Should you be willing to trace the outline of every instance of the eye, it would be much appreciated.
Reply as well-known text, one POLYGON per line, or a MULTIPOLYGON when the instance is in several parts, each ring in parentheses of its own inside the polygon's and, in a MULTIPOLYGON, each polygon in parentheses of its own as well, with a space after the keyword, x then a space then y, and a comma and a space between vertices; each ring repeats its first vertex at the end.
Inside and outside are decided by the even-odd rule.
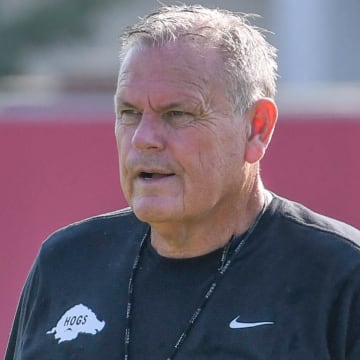
POLYGON ((175 117, 184 116, 186 113, 182 111, 181 111, 174 110, 170 111, 166 114, 171 117, 175 117))
POLYGON ((172 110, 165 112, 162 117, 169 123, 174 126, 184 126, 194 121, 194 115, 188 112, 183 111, 179 110, 172 110))
POLYGON ((119 124, 126 125, 130 125, 137 124, 140 122, 142 115, 142 113, 134 109, 124 109, 120 110, 117 117, 117 121, 119 124))

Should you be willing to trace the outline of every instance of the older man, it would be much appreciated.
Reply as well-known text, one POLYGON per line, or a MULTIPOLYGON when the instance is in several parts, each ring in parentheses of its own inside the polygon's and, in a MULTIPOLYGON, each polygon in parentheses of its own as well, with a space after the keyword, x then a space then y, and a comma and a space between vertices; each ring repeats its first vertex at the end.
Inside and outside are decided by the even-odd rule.
POLYGON ((123 36, 122 60, 115 99, 116 109, 116 132, 122 189, 131 208, 79 222, 57 232, 45 242, 26 283, 11 336, 6 359, 194 359, 355 360, 360 358, 360 252, 355 242, 360 240, 360 232, 349 226, 314 213, 302 206, 271 193, 264 188, 259 173, 259 163, 270 141, 277 118, 277 109, 274 101, 276 73, 275 49, 268 44, 259 30, 250 25, 246 16, 197 6, 170 6, 161 8, 129 29, 123 36))

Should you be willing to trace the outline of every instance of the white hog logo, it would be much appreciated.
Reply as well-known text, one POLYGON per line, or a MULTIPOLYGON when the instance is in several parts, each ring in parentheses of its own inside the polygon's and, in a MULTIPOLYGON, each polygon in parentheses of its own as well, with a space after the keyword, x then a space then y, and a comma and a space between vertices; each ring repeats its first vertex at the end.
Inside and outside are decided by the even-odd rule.
POLYGON ((94 335, 99 332, 103 329, 105 325, 105 321, 99 321, 93 311, 87 307, 82 304, 78 304, 66 311, 55 326, 51 330, 47 331, 47 334, 55 334, 54 337, 59 343, 76 339, 80 333, 82 333, 94 335))

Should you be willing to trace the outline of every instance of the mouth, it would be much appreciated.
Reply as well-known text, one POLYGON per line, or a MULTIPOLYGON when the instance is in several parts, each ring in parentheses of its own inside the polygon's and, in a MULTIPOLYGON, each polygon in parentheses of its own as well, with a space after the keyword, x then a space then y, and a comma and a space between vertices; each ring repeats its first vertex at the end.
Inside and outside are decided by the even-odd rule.
POLYGON ((145 172, 141 172, 139 175, 140 178, 144 180, 159 179, 167 178, 175 175, 172 173, 159 173, 145 172))

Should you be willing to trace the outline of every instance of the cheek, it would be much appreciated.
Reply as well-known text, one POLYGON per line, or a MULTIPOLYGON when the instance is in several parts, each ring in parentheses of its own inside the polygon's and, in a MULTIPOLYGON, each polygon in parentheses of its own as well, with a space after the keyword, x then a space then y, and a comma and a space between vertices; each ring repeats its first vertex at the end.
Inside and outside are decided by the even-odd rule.
POLYGON ((245 129, 233 127, 222 140, 221 142, 222 158, 224 162, 225 166, 240 167, 243 165, 245 157, 246 146, 247 142, 247 138, 245 133, 245 129))
POLYGON ((116 132, 116 142, 119 159, 120 162, 123 162, 125 160, 127 153, 131 150, 132 144, 132 140, 134 132, 132 128, 126 127, 119 127, 116 132))
POLYGON ((122 186, 124 192, 128 189, 129 185, 126 180, 127 180, 127 174, 126 161, 127 155, 131 146, 131 137, 122 131, 117 130, 116 135, 116 141, 118 154, 118 158, 120 177, 121 186, 122 186))
POLYGON ((203 156, 206 160, 206 163, 210 166, 210 170, 217 172, 222 172, 226 171, 230 168, 233 168, 237 166, 241 166, 244 158, 244 145, 243 140, 239 138, 239 134, 233 131, 232 133, 224 134, 220 137, 215 138, 203 152, 203 156))
POLYGON ((242 138, 240 138, 241 135, 233 131, 232 135, 214 139, 210 146, 204 147, 203 151, 200 152, 200 164, 203 170, 203 174, 208 184, 218 188, 225 188, 229 186, 233 187, 242 175, 244 164, 245 145, 242 138))
POLYGON ((198 197, 202 193, 206 192, 209 197, 219 182, 225 167, 226 162, 224 160, 222 151, 215 145, 214 141, 203 141, 203 139, 196 143, 196 146, 188 146, 183 153, 186 152, 186 162, 183 162, 183 166, 185 170, 185 174, 187 178, 186 184, 188 189, 192 189, 192 192, 195 192, 198 197))

